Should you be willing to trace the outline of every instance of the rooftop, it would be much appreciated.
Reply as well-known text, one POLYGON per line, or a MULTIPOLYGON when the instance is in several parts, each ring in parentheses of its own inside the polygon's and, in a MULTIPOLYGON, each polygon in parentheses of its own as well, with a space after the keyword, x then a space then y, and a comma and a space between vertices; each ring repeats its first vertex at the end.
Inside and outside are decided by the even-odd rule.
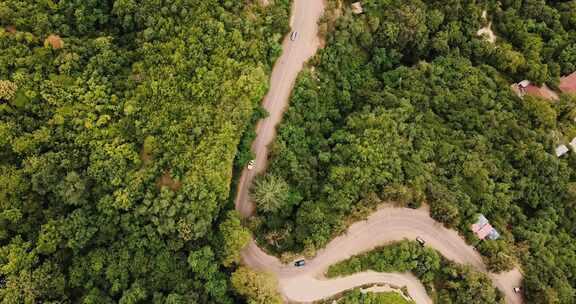
POLYGON ((495 240, 500 238, 500 234, 497 230, 493 228, 489 233, 487 237, 490 240, 495 240))
POLYGON ((494 228, 489 224, 486 224, 476 233, 479 239, 484 239, 491 233, 494 228))
POLYGON ((549 100, 557 100, 559 99, 558 95, 545 84, 540 87, 532 84, 529 80, 524 80, 520 82, 511 86, 513 91, 521 98, 527 95, 533 96, 549 100))
POLYGON ((537 97, 543 98, 549 100, 557 100, 559 99, 557 94, 553 91, 545 84, 543 86, 539 87, 535 85, 531 84, 530 84, 524 88, 526 94, 537 97))
POLYGON ((477 222, 475 223, 471 226, 472 230, 476 235, 479 239, 483 240, 486 238, 491 239, 489 240, 494 240, 499 239, 500 235, 496 229, 492 227, 488 220, 487 219, 484 215, 480 214, 478 217, 477 222))
POLYGON ((559 87, 560 90, 565 93, 571 93, 576 92, 576 72, 573 72, 573 73, 567 76, 561 77, 559 87))
POLYGON ((565 145, 561 145, 557 147, 555 151, 556 155, 556 156, 560 157, 567 153, 569 150, 565 145))

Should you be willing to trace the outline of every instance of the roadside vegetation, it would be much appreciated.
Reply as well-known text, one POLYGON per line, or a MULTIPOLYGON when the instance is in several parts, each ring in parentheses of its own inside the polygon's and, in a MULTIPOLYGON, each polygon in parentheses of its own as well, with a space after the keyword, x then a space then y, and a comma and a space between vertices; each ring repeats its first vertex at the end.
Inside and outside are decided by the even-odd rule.
POLYGON ((8 0, 0 2, 0 303, 232 303, 241 301, 237 294, 251 296, 245 288, 233 293, 230 275, 239 259, 239 251, 249 240, 250 234, 242 225, 236 213, 227 213, 232 168, 239 142, 264 94, 271 65, 280 53, 280 39, 288 29, 289 0, 277 0, 266 9, 250 1, 140 1, 128 0, 106 1, 57 1, 8 0))
POLYGON ((378 248, 368 253, 361 254, 331 266, 327 273, 327 277, 343 276, 369 270, 380 272, 411 272, 418 277, 435 303, 450 304, 488 304, 503 303, 500 293, 493 286, 489 277, 472 269, 468 266, 459 265, 447 260, 434 250, 420 246, 417 242, 409 241, 402 241, 378 248))
MULTIPOLYGON (((371 293, 373 292, 362 293, 359 288, 354 290, 347 292, 340 298, 337 301, 338 304, 414 304, 414 302, 406 299, 396 292, 387 292, 371 293)), ((333 304, 333 300, 328 300, 320 303, 324 304, 333 304)))
MULTIPOLYGON (((483 254, 490 269, 497 272, 510 269, 519 262, 525 275, 524 289, 527 303, 574 303, 576 282, 576 190, 576 157, 574 152, 559 158, 554 155, 555 147, 576 135, 573 113, 576 106, 576 96, 564 95, 555 103, 536 98, 519 99, 510 89, 510 83, 526 78, 536 82, 547 81, 552 87, 561 74, 571 72, 571 45, 576 34, 575 15, 570 13, 574 2, 504 1, 497 8, 492 1, 462 1, 378 0, 363 2, 364 14, 354 15, 350 9, 351 1, 343 1, 341 16, 328 13, 322 26, 328 45, 309 62, 314 68, 301 73, 271 151, 269 168, 264 180, 283 186, 270 193, 274 208, 258 209, 259 217, 253 224, 261 243, 273 252, 314 252, 344 230, 352 219, 361 218, 383 201, 393 201, 402 206, 418 207, 427 202, 434 218, 459 231, 483 254), (479 242, 469 229, 478 213, 486 215, 503 236, 500 240, 479 242), (486 22, 481 16, 485 8, 500 39, 494 46, 475 34, 486 22), (509 22, 528 34, 512 39, 514 28, 501 29, 509 22), (540 7, 553 19, 545 22, 533 12, 540 7), (528 42, 521 39, 541 40, 540 47, 528 42), (536 72, 546 70, 544 77, 536 72)), ((438 292, 450 285, 438 285, 438 292)))
POLYGON ((232 275, 231 280, 232 285, 237 293, 246 297, 249 304, 282 304, 283 302, 278 292, 277 287, 278 282, 274 275, 272 274, 257 272, 241 265, 232 275))

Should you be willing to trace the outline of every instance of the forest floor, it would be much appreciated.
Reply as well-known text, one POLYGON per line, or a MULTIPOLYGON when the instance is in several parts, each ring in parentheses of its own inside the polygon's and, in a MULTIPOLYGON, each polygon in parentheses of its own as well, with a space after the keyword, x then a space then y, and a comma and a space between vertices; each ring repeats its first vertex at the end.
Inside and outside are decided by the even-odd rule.
MULTIPOLYGON (((410 297, 418 303, 432 303, 424 287, 416 277, 409 273, 386 273, 364 272, 345 277, 328 280, 322 276, 329 266, 352 256, 391 242, 406 239, 415 239, 417 235, 423 237, 429 246, 437 250, 448 259, 458 263, 469 264, 481 272, 488 273, 480 255, 460 237, 456 231, 447 229, 430 217, 428 209, 381 208, 366 220, 353 224, 345 234, 334 239, 303 267, 298 268, 283 264, 277 258, 266 253, 253 241, 243 250, 242 255, 245 264, 251 268, 272 273, 277 276, 281 293, 286 300, 298 302, 309 302, 323 299, 353 288, 372 283, 391 284, 397 286, 407 286, 410 297)), ((252 170, 243 169, 234 206, 244 218, 252 215, 255 207, 249 198, 249 189, 255 176, 265 171, 267 164, 268 146, 275 137, 276 129, 288 104, 290 95, 298 74, 307 60, 313 56, 321 45, 318 35, 318 21, 323 14, 324 2, 320 0, 294 0, 292 10, 291 29, 300 33, 296 41, 291 41, 288 34, 283 42, 283 52, 273 68, 270 84, 270 89, 263 102, 263 107, 270 113, 269 117, 260 121, 256 128, 257 136, 251 147, 256 156, 256 168, 252 170)), ((511 304, 522 303, 522 297, 513 292, 513 287, 520 286, 522 275, 519 270, 515 269, 507 273, 499 274, 489 274, 495 284, 506 296, 506 302, 511 304)))

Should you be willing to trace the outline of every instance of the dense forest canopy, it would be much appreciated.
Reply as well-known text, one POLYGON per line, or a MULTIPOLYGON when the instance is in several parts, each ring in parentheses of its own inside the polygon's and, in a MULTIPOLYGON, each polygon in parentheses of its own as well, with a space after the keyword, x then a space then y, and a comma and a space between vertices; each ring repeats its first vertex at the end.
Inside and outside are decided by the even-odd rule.
MULTIPOLYGON (((256 303, 279 303, 272 276, 236 266, 240 250, 251 236, 229 204, 233 166, 239 167, 251 158, 248 148, 255 133, 249 129, 264 112, 256 107, 265 92, 270 67, 281 51, 279 40, 288 30, 288 0, 276 0, 264 8, 254 1, 144 0, 5 0, 0 2, 0 297, 3 303, 235 303, 245 297, 256 303)), ((460 232, 482 252, 491 271, 507 270, 517 262, 523 266, 527 303, 576 303, 576 156, 572 152, 558 159, 553 148, 575 137, 576 96, 565 94, 555 103, 533 97, 519 98, 508 87, 522 78, 556 87, 561 76, 576 71, 576 1, 510 0, 364 0, 362 15, 352 14, 349 0, 328 2, 328 11, 321 28, 327 45, 310 63, 315 67, 301 74, 272 150, 270 172, 258 179, 252 191, 259 215, 253 224, 262 244, 275 253, 317 249, 383 200, 414 208, 429 203, 433 217, 460 232), (468 229, 478 213, 484 213, 502 234, 501 240, 479 242, 468 229), (478 29, 490 22, 498 38, 494 45, 477 36, 478 29)), ((447 264, 435 253, 404 242, 332 267, 333 275, 368 269, 415 272, 440 303, 498 302, 500 297, 485 277, 466 268, 447 264)), ((360 295, 353 291, 343 299, 354 304, 360 295)))
POLYGON ((238 251, 251 237, 234 213, 226 213, 233 163, 238 143, 266 89, 267 77, 271 64, 280 53, 280 39, 287 30, 289 1, 277 1, 265 8, 250 1, 187 0, 165 1, 6 0, 0 2, 0 270, 2 303, 235 303, 229 279, 231 268, 238 259, 238 251))
POLYGON ((576 228, 575 153, 570 153, 559 159, 554 153, 556 145, 570 141, 576 134, 573 119, 576 97, 564 93, 557 103, 531 97, 519 98, 510 89, 511 83, 524 79, 556 85, 560 76, 574 71, 573 45, 576 38, 575 1, 516 0, 508 1, 362 0, 364 14, 351 13, 350 0, 340 4, 332 1, 322 26, 328 45, 310 63, 315 67, 301 74, 272 148, 268 173, 257 181, 253 190, 260 218, 253 222, 261 243, 273 252, 310 251, 322 247, 353 220, 360 218, 382 201, 393 201, 402 206, 417 207, 424 203, 429 204, 434 218, 460 231, 485 257, 491 271, 502 271, 521 263, 525 276, 525 290, 528 303, 574 303, 576 296, 576 228), (486 215, 503 236, 500 240, 479 242, 469 229, 479 212, 486 215), (477 31, 491 20, 498 39, 494 45, 478 36, 477 31), (262 189, 275 195, 260 195, 262 189), (484 9, 488 11, 486 20, 482 17, 484 9))
POLYGON ((537 83, 547 82, 553 85, 557 85, 559 76, 569 74, 576 71, 576 1, 555 1, 533 0, 527 1, 505 0, 497 2, 493 2, 490 8, 494 22, 494 29, 503 40, 501 47, 507 49, 512 62, 517 62, 518 66, 509 66, 508 71, 518 79, 523 78, 529 78, 537 83))

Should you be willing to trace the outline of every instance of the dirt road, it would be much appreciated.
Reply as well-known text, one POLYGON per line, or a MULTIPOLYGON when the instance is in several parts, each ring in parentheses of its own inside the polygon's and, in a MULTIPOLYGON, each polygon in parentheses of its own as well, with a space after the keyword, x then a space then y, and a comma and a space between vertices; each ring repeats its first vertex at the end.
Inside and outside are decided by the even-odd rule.
MULTIPOLYGON (((426 242, 426 246, 430 246, 452 261, 463 264, 468 264, 480 271, 488 273, 480 255, 459 236, 457 232, 447 229, 430 217, 427 209, 415 209, 383 207, 373 214, 365 221, 357 222, 350 227, 345 234, 334 239, 302 268, 297 268, 290 265, 283 265, 274 257, 270 256, 265 253, 252 242, 242 253, 245 263, 251 267, 264 271, 272 272, 278 277, 281 291, 288 301, 308 302, 328 297, 342 291, 369 283, 386 283, 398 286, 407 286, 410 296, 418 303, 432 303, 421 283, 411 274, 364 272, 348 277, 331 280, 323 280, 323 274, 329 266, 359 253, 365 252, 384 244, 405 239, 414 239, 420 235, 426 242)), ((506 296, 507 303, 522 303, 522 298, 513 292, 513 287, 521 285, 522 274, 516 269, 507 273, 499 274, 489 274, 495 284, 506 296)))
POLYGON ((257 124, 256 131, 257 136, 252 145, 252 150, 256 156, 256 168, 251 171, 245 169, 242 173, 235 202, 236 209, 244 216, 249 216, 253 213, 254 207, 248 197, 250 186, 254 177, 265 170, 268 152, 267 146, 271 143, 275 135, 276 127, 281 120, 284 111, 288 104, 289 97, 298 74, 303 67, 304 63, 315 54, 320 45, 320 41, 317 34, 318 30, 318 21, 324 10, 324 4, 322 0, 294 0, 292 10, 292 16, 290 23, 292 30, 299 33, 295 41, 290 41, 290 35, 286 36, 283 42, 283 53, 277 60, 272 72, 269 91, 265 97, 262 105, 271 115, 267 118, 262 120, 257 124))
MULTIPOLYGON (((345 235, 336 238, 332 241, 302 268, 296 268, 291 265, 284 265, 276 258, 265 253, 253 242, 243 250, 242 255, 245 264, 253 268, 275 274, 278 278, 281 292, 287 301, 308 302, 322 299, 352 288, 370 283, 385 283, 397 286, 406 286, 411 297, 418 303, 428 304, 432 302, 421 283, 410 273, 386 273, 364 272, 347 277, 329 280, 323 279, 323 274, 330 265, 346 259, 352 255, 367 251, 388 242, 421 236, 427 241, 427 245, 433 247, 449 259, 459 263, 468 263, 484 273, 486 269, 479 254, 471 247, 454 231, 446 229, 429 217, 427 210, 384 208, 371 215, 367 221, 358 222, 350 227, 345 235)), ((299 32, 298 39, 291 41, 288 35, 283 42, 283 53, 276 63, 271 76, 270 89, 263 102, 263 106, 271 114, 268 118, 259 122, 256 128, 257 136, 251 148, 256 156, 256 168, 251 171, 245 169, 242 173, 235 202, 236 209, 246 218, 254 213, 254 206, 249 197, 249 188, 254 177, 265 170, 268 152, 267 147, 274 138, 276 128, 288 103, 289 97, 297 76, 306 61, 314 55, 320 45, 317 22, 324 11, 324 4, 322 0, 293 0, 291 23, 292 30, 299 32)), ((522 299, 513 293, 512 288, 519 285, 522 277, 518 270, 502 275, 491 275, 495 285, 507 295, 507 303, 522 303, 522 299)))

